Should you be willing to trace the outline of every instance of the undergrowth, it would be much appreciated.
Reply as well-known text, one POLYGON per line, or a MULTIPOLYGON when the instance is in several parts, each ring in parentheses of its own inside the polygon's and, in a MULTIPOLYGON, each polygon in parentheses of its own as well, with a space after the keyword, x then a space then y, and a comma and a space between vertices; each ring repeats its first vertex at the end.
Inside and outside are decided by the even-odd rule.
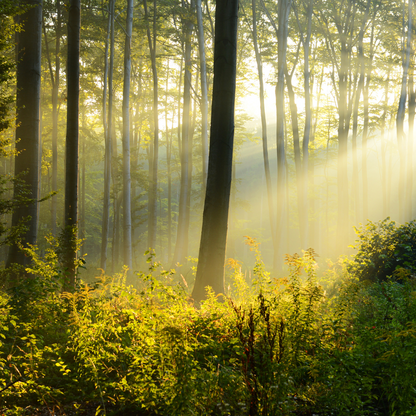
POLYGON ((186 284, 171 271, 165 271, 149 252, 150 272, 137 274, 135 286, 126 284, 126 272, 110 277, 101 274, 93 285, 81 284, 74 293, 61 293, 59 289, 59 271, 52 251, 44 261, 32 253, 35 259, 30 278, 15 285, 12 291, 0 291, 0 415, 36 414, 35 409, 47 409, 49 414, 156 415, 407 415, 416 415, 415 367, 416 363, 416 283, 410 272, 400 269, 394 277, 373 283, 348 273, 328 274, 324 287, 318 283, 314 250, 285 258, 290 272, 285 278, 275 279, 265 270, 256 240, 247 239, 256 257, 253 282, 247 282, 237 261, 229 260, 230 285, 226 301, 221 301, 208 289, 208 299, 196 310, 190 300, 186 284))

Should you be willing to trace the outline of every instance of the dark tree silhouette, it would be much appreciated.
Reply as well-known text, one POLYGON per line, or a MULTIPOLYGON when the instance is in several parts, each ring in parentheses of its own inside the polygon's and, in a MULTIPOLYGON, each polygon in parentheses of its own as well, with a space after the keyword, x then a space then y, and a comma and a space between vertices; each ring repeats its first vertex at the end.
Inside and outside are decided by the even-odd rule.
POLYGON ((198 266, 195 284, 192 295, 193 299, 198 302, 206 296, 205 287, 210 286, 217 293, 222 293, 224 289, 224 269, 226 246, 229 203, 231 185, 234 132, 234 117, 236 77, 238 8, 238 0, 224 0, 216 3, 215 30, 214 67, 213 99, 212 104, 210 146, 207 183, 198 266))
MULTIPOLYGON (((24 28, 18 37, 17 52, 18 59, 17 64, 17 91, 16 104, 17 108, 16 129, 16 150, 18 154, 15 158, 15 175, 22 179, 14 186, 14 200, 22 197, 22 190, 30 201, 20 204, 13 214, 12 219, 12 227, 18 226, 23 218, 27 219, 26 225, 27 229, 22 238, 22 243, 35 244, 37 239, 38 206, 39 152, 40 128, 40 98, 41 76, 41 45, 42 23, 42 0, 28 0, 23 3, 32 6, 28 11, 20 16, 20 22, 24 28)), ((14 263, 26 265, 30 259, 24 255, 14 243, 10 248, 7 264, 9 266, 14 263)))
POLYGON ((65 199, 65 228, 63 231, 63 263, 67 273, 67 280, 64 288, 68 290, 73 288, 75 284, 76 272, 76 245, 78 213, 78 150, 79 128, 79 79, 80 69, 79 65, 80 47, 80 0, 71 0, 69 5, 68 24, 68 44, 67 67, 67 129, 66 134, 65 199))

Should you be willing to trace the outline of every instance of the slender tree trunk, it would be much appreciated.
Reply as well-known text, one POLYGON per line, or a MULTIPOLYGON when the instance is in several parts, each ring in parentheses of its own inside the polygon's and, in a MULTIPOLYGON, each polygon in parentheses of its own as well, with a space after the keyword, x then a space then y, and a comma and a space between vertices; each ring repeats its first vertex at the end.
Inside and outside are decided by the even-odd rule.
POLYGON ((312 197, 310 203, 310 222, 309 231, 311 246, 321 253, 322 247, 321 243, 322 239, 321 237, 323 234, 321 225, 320 214, 321 210, 318 210, 317 205, 323 206, 323 204, 316 201, 319 197, 320 193, 315 186, 315 140, 316 130, 318 122, 320 109, 320 102, 322 94, 322 87, 324 75, 324 67, 322 67, 318 85, 316 104, 313 112, 314 120, 311 136, 311 146, 313 150, 312 156, 309 160, 309 172, 310 183, 309 185, 312 190, 313 195, 318 195, 318 197, 312 197))
MULTIPOLYGON (((61 23, 60 0, 55 0, 57 17, 56 30, 55 59, 55 74, 53 82, 52 95, 52 190, 55 194, 58 190, 58 117, 59 113, 58 104, 59 84, 60 76, 60 39, 61 35, 60 31, 61 27, 61 23)), ((51 199, 51 211, 52 235, 57 236, 57 196, 53 195, 51 199)))
POLYGON ((275 224, 274 220, 273 197, 269 162, 268 151, 268 147, 267 126, 264 93, 264 88, 263 71, 260 51, 259 50, 257 38, 257 31, 256 0, 252 0, 252 9, 253 29, 252 33, 253 37, 253 42, 256 59, 259 81, 259 87, 260 109, 261 116, 262 136, 263 161, 264 163, 265 177, 267 193, 269 217, 273 246, 276 246, 275 224))
POLYGON ((175 114, 173 112, 172 117, 172 126, 171 131, 169 134, 168 121, 168 103, 169 81, 169 58, 167 61, 166 88, 165 102, 166 140, 166 153, 167 175, 167 239, 167 258, 169 263, 171 261, 172 233, 172 189, 171 166, 172 144, 173 121, 175 114))
MULTIPOLYGON (((407 36, 405 53, 403 53, 403 71, 399 104, 397 112, 396 123, 397 139, 399 151, 400 163, 399 173, 400 177, 399 181, 400 185, 398 189, 399 193, 399 221, 403 222, 405 213, 404 201, 405 179, 405 158, 404 135, 404 127, 405 107, 406 101, 407 83, 410 61, 411 40, 412 24, 412 10, 413 0, 408 0, 408 19, 407 36)), ((403 22, 405 19, 405 0, 404 0, 403 7, 403 22)), ((403 32, 405 28, 403 23, 403 32)))
POLYGON ((302 180, 303 184, 302 188, 303 194, 303 210, 302 214, 304 218, 304 227, 303 235, 304 237, 303 246, 306 250, 310 244, 309 241, 309 207, 308 188, 309 166, 309 145, 311 138, 312 115, 311 100, 311 88, 309 59, 310 49, 310 43, 312 27, 313 0, 309 0, 307 8, 307 17, 308 21, 307 26, 307 34, 303 44, 304 46, 304 78, 305 100, 305 122, 302 149, 303 160, 302 163, 302 180))
POLYGON ((65 179, 65 227, 64 231, 65 239, 65 244, 64 267, 67 271, 67 281, 64 288, 72 291, 75 285, 76 273, 76 258, 77 254, 76 247, 78 220, 78 150, 79 126, 79 84, 80 68, 79 64, 80 52, 81 5, 79 0, 70 0, 68 15, 68 39, 67 78, 67 117, 65 179))
MULTIPOLYGON (((370 48, 368 60, 368 64, 366 80, 363 89, 364 118, 362 141, 362 166, 363 188, 363 222, 367 222, 368 218, 368 178, 367 157, 369 121, 369 90, 371 81, 372 67, 374 44, 374 29, 375 25, 373 20, 370 39, 370 48)), ((368 15, 368 10, 369 10, 371 1, 368 0, 366 14, 366 18, 368 15)))
POLYGON ((381 156, 382 160, 381 181, 382 186, 383 206, 383 218, 387 217, 389 210, 388 208, 389 200, 387 193, 387 165, 386 156, 388 133, 388 126, 386 129, 386 123, 388 111, 388 98, 389 94, 390 74, 391 68, 389 65, 388 69, 386 82, 385 82, 383 112, 381 119, 381 135, 382 139, 381 156))
MULTIPOLYGON (((32 200, 28 203, 22 204, 12 213, 12 227, 18 226, 25 218, 27 230, 22 237, 22 243, 35 244, 37 239, 38 197, 38 158, 40 134, 40 97, 41 75, 41 45, 42 23, 42 0, 24 2, 35 7, 29 9, 26 13, 20 16, 20 22, 23 26, 23 30, 19 35, 17 50, 18 57, 17 64, 17 91, 16 104, 17 108, 16 129, 16 151, 20 153, 15 156, 15 175, 19 177, 25 186, 24 193, 22 196, 21 185, 14 187, 14 198, 28 197, 32 200)), ((29 260, 14 243, 10 248, 7 263, 7 267, 14 263, 27 265, 29 260)))
POLYGON ((276 229, 276 245, 274 257, 275 268, 281 265, 283 260, 283 254, 282 247, 278 245, 279 235, 283 234, 284 225, 285 197, 286 175, 285 157, 284 132, 285 115, 284 106, 284 71, 286 63, 287 40, 288 34, 288 18, 291 6, 291 0, 279 0, 278 13, 279 24, 278 29, 278 80, 276 88, 276 132, 277 154, 277 206, 276 229))
MULTIPOLYGON (((311 87, 311 81, 309 63, 310 43, 312 28, 313 0, 309 0, 307 4, 305 4, 307 20, 307 29, 305 38, 302 27, 299 21, 298 13, 296 7, 293 8, 298 22, 300 36, 300 40, 303 46, 304 54, 304 79, 305 101, 305 122, 302 149, 303 162, 300 165, 298 191, 302 194, 298 196, 299 206, 299 221, 301 230, 301 246, 306 249, 309 243, 309 222, 308 224, 309 214, 308 187, 309 167, 309 144, 312 131, 311 87)), ((297 177, 298 175, 298 167, 297 169, 297 177)))
POLYGON ((131 61, 131 45, 133 18, 133 0, 127 0, 126 36, 125 42, 124 71, 123 102, 123 184, 123 256, 124 264, 128 266, 132 271, 132 248, 131 225, 131 185, 130 162, 130 111, 129 107, 130 101, 131 61))
MULTIPOLYGON (((83 105, 82 110, 82 119, 81 132, 84 132, 81 137, 82 147, 81 162, 81 176, 80 181, 81 185, 80 202, 80 216, 79 234, 81 239, 85 240, 86 236, 86 211, 85 207, 86 197, 86 145, 85 132, 86 128, 85 119, 85 108, 83 105)), ((85 242, 83 240, 81 250, 81 256, 85 255, 85 242)))
MULTIPOLYGON (((188 244, 189 222, 187 216, 188 193, 190 193, 189 160, 190 144, 189 145, 190 125, 191 99, 191 56, 192 50, 191 37, 193 29, 193 22, 189 20, 185 22, 185 62, 184 85, 184 91, 183 95, 184 99, 183 107, 182 136, 180 152, 181 156, 181 181, 179 203, 178 228, 173 264, 180 263, 181 265, 187 256, 188 244)), ((191 9, 193 9, 193 0, 191 0, 191 9)))
POLYGON ((364 69, 363 42, 363 26, 362 31, 359 36, 359 44, 358 48, 359 62, 359 77, 353 108, 352 150, 352 160, 353 164, 352 169, 352 187, 353 205, 356 223, 360 222, 360 216, 359 209, 360 205, 359 190, 359 175, 358 164, 357 147, 358 125, 358 118, 360 99, 363 90, 365 77, 364 69))
MULTIPOLYGON (((140 148, 141 140, 141 115, 142 81, 142 70, 143 72, 142 64, 142 60, 140 57, 138 67, 138 92, 135 98, 136 102, 136 107, 134 121, 133 149, 133 160, 134 172, 137 172, 139 165, 140 148)), ((137 211, 136 207, 138 196, 139 184, 140 183, 136 182, 133 187, 132 194, 133 207, 132 212, 132 237, 134 244, 137 239, 136 235, 137 227, 137 211)))
POLYGON ((414 87, 414 70, 413 65, 410 69, 409 82, 408 89, 409 87, 408 109, 409 107, 409 118, 408 122, 409 126, 408 140, 407 155, 407 179, 406 186, 407 184, 406 199, 406 221, 411 221, 413 218, 413 209, 412 205, 413 197, 413 154, 414 150, 413 146, 414 130, 414 124, 416 105, 416 95, 414 87))
POLYGON ((149 190, 148 201, 148 247, 154 250, 156 242, 157 216, 157 194, 158 172, 159 125, 158 116, 158 76, 156 64, 156 0, 153 3, 153 33, 151 36, 147 4, 147 0, 144 0, 145 18, 147 26, 147 34, 151 59, 153 82, 153 126, 154 130, 153 149, 149 190))
POLYGON ((224 293, 224 271, 226 247, 228 214, 231 183, 234 130, 234 116, 236 77, 237 45, 238 0, 216 2, 216 16, 214 58, 214 77, 209 160, 206 194, 204 209, 198 267, 192 297, 197 303, 206 297, 205 287, 210 285, 215 293, 224 293))
POLYGON ((277 27, 263 0, 262 6, 276 34, 278 41, 278 64, 277 83, 275 91, 276 97, 276 132, 277 154, 277 200, 275 242, 273 261, 273 268, 276 269, 281 266, 283 260, 282 241, 284 226, 285 198, 286 176, 285 133, 285 119, 284 96, 284 86, 286 59, 288 28, 288 21, 292 0, 279 0, 278 5, 278 23, 279 27, 277 27))
POLYGON ((114 49, 114 11, 115 0, 109 0, 107 36, 105 50, 104 84, 103 95, 103 120, 105 144, 104 175, 104 194, 103 207, 102 230, 101 253, 101 259, 100 266, 102 270, 106 270, 108 246, 110 222, 110 202, 111 180, 112 163, 111 140, 112 131, 113 87, 114 49), (111 42, 110 61, 110 68, 108 68, 108 57, 109 41, 111 42), (109 98, 108 121, 107 120, 107 78, 108 80, 108 94, 109 98), (111 35, 111 40, 109 39, 111 35))
POLYGON ((199 54, 200 66, 201 88, 201 131, 202 153, 202 192, 205 192, 208 164, 208 99, 207 78, 204 35, 203 20, 201 0, 196 0, 197 23, 198 29, 198 36, 199 54))
POLYGON ((338 202, 337 225, 337 247, 338 253, 343 252, 348 237, 350 232, 349 223, 349 202, 348 179, 347 161, 348 149, 347 145, 350 122, 352 110, 352 100, 349 92, 351 48, 351 40, 347 40, 347 36, 344 32, 340 34, 341 42, 341 62, 338 77, 339 94, 338 111, 338 152, 337 175, 337 186, 338 190, 337 195, 338 202))
POLYGON ((305 231, 307 225, 305 220, 306 220, 304 213, 304 193, 303 186, 304 186, 302 165, 300 145, 298 121, 298 113, 295 99, 295 95, 291 81, 292 75, 288 73, 287 67, 285 69, 286 83, 288 91, 293 136, 294 155, 297 189, 298 208, 299 226, 301 248, 306 250, 305 231))
POLYGON ((113 227, 112 250, 112 272, 114 273, 117 269, 119 265, 120 243, 120 212, 121 208, 122 196, 117 196, 116 193, 114 197, 113 218, 113 227))

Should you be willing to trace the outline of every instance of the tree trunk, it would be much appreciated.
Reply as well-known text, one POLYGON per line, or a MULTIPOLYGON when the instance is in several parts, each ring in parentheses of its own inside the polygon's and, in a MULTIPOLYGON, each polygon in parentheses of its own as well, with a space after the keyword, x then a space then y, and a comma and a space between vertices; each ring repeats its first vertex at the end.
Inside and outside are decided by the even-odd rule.
POLYGON ((128 266, 132 271, 132 249, 131 226, 131 186, 130 163, 130 116, 129 103, 131 72, 131 44, 133 17, 133 0, 127 0, 126 36, 125 42, 123 98, 123 186, 123 256, 124 264, 128 266))
MULTIPOLYGON (((40 133, 40 97, 41 75, 41 45, 42 23, 42 0, 25 1, 24 3, 35 6, 20 16, 20 22, 23 26, 23 30, 19 35, 19 42, 17 46, 17 89, 16 104, 17 108, 16 129, 16 151, 20 153, 15 156, 15 175, 20 178, 25 188, 22 196, 22 189, 20 184, 14 187, 14 199, 25 197, 31 200, 27 203, 22 203, 12 214, 12 228, 22 223, 22 219, 26 219, 26 231, 22 236, 22 243, 35 244, 37 239, 38 197, 38 160, 40 133)), ((7 263, 7 267, 14 263, 26 266, 30 260, 14 243, 10 248, 7 263)))
MULTIPOLYGON (((399 195, 399 221, 403 223, 405 214, 404 209, 405 171, 405 158, 404 135, 404 122, 407 87, 407 81, 410 62, 411 39, 412 25, 412 8, 413 0, 408 0, 408 24, 407 31, 406 50, 403 54, 403 71, 399 104, 397 112, 396 123, 397 139, 399 152, 400 162, 399 174, 400 178, 399 181, 400 185, 398 189, 399 195)), ((403 22, 405 19, 405 0, 404 0, 403 7, 403 22)), ((403 33, 405 29, 403 26, 403 33)))
POLYGON ((309 0, 307 8, 307 17, 308 21, 306 38, 303 43, 304 49, 304 78, 305 100, 305 122, 302 149, 303 160, 302 163, 302 172, 303 210, 302 215, 304 219, 303 242, 302 241, 305 251, 310 244, 309 239, 309 209, 308 188, 309 166, 309 143, 311 139, 312 114, 311 101, 311 91, 310 70, 309 63, 310 43, 312 27, 313 0, 309 0))
POLYGON ((234 130, 234 116, 236 76, 237 44, 238 0, 216 2, 216 17, 214 59, 214 77, 209 161, 206 194, 204 209, 198 267, 192 296, 196 303, 206 297, 205 287, 210 285, 215 293, 224 293, 224 270, 226 247, 228 214, 231 183, 234 130))
MULTIPOLYGON (((86 210, 85 206, 86 198, 86 136, 85 132, 87 128, 85 122, 85 106, 82 106, 82 119, 81 132, 83 132, 82 137, 82 151, 81 158, 82 162, 81 167, 81 176, 80 181, 81 185, 80 200, 80 220, 79 231, 80 239, 85 240, 86 236, 86 210)), ((82 241, 81 252, 82 257, 85 253, 85 241, 82 241)))
POLYGON ((113 78, 114 56, 114 12, 115 0, 109 0, 109 2, 107 36, 105 50, 104 84, 103 95, 103 120, 105 144, 104 175, 104 194, 103 207, 102 230, 101 253, 101 259, 100 266, 102 270, 106 271, 110 221, 110 202, 111 180, 112 161, 111 142, 112 129, 113 91, 113 78), (111 35, 110 67, 108 69, 108 60, 109 38, 111 35), (109 98, 108 113, 108 122, 107 119, 107 76, 108 78, 108 94, 109 98))
POLYGON ((73 290, 75 285, 76 273, 76 246, 78 219, 78 149, 79 127, 79 81, 80 69, 79 65, 80 53, 80 37, 81 17, 80 0, 70 0, 68 15, 68 39, 67 78, 67 117, 65 179, 65 217, 64 242, 65 246, 64 253, 64 267, 67 272, 67 279, 64 288, 68 290, 73 290))
POLYGON ((284 140, 285 136, 284 131, 285 118, 284 103, 284 73, 286 62, 286 58, 288 31, 288 20, 291 4, 291 0, 279 0, 278 13, 278 75, 278 79, 276 87, 276 121, 277 165, 277 206, 276 229, 276 246, 274 256, 274 265, 276 269, 283 263, 283 254, 282 247, 278 244, 280 234, 283 234, 284 224, 286 173, 286 166, 285 145, 284 140))
MULTIPOLYGON (((52 192, 56 193, 58 190, 58 118, 59 112, 58 101, 60 74, 60 39, 61 35, 60 31, 61 27, 61 21, 60 0, 56 0, 56 13, 57 13, 55 53, 55 73, 52 79, 52 192)), ((53 195, 51 199, 51 226, 53 236, 57 236, 57 196, 53 195)))
POLYGON ((275 224, 274 220, 273 197, 271 179, 269 162, 268 151, 268 147, 267 126, 265 105, 263 71, 260 51, 259 50, 257 38, 257 27, 256 4, 256 0, 252 0, 252 9, 253 29, 252 33, 253 37, 253 42, 256 59, 259 81, 259 87, 260 109, 261 115, 262 137, 263 158, 268 202, 269 219, 273 245, 274 247, 276 245, 275 224))
POLYGON ((198 38, 199 52, 200 66, 201 88, 201 131, 202 153, 202 192, 205 192, 208 164, 208 99, 207 78, 206 65, 205 48, 204 35, 203 20, 201 0, 196 0, 197 23, 198 29, 198 38))
POLYGON ((409 124, 408 142, 407 155, 407 177, 406 206, 406 221, 411 221, 413 218, 413 210, 412 206, 413 196, 413 152, 414 124, 416 105, 416 95, 414 87, 414 70, 413 66, 410 70, 409 83, 409 96, 408 100, 409 116, 408 124, 409 124))
MULTIPOLYGON (((192 50, 191 37, 193 29, 193 24, 191 20, 185 21, 185 62, 184 85, 184 91, 183 95, 184 99, 183 108, 182 131, 182 136, 180 152, 181 156, 181 179, 179 203, 178 228, 173 264, 180 263, 181 265, 187 256, 188 246, 189 220, 188 221, 187 208, 189 199, 190 187, 189 163, 190 145, 189 141, 190 131, 191 95, 191 54, 192 50)), ((193 0, 191 0, 191 9, 193 9, 193 0)))
POLYGON ((167 259, 169 263, 171 261, 172 233, 172 188, 171 167, 172 145, 173 119, 174 121, 175 112, 173 108, 172 121, 172 125, 170 134, 169 135, 168 120, 168 102, 169 80, 169 60, 168 58, 167 65, 166 83, 165 104, 166 138, 166 153, 167 175, 167 217, 167 259))
MULTIPOLYGON (((312 130, 311 86, 311 81, 309 63, 310 43, 312 27, 313 4, 313 0, 309 0, 307 4, 305 4, 307 21, 306 39, 299 18, 297 8, 293 7, 299 27, 300 41, 303 46, 304 54, 304 80, 305 102, 305 122, 302 149, 303 162, 299 164, 300 167, 298 183, 298 192, 302 194, 298 196, 299 206, 299 218, 301 238, 301 248, 306 249, 309 244, 309 222, 308 224, 309 214, 308 187, 309 167, 309 146, 312 130)), ((298 179, 298 166, 296 169, 298 179)), ((295 149, 295 158, 296 156, 296 147, 295 149)))
POLYGON ((294 156, 296 176, 298 208, 299 226, 301 248, 306 249, 305 231, 307 227, 306 219, 304 213, 304 193, 303 186, 304 186, 302 165, 300 145, 298 121, 298 113, 295 99, 295 95, 291 81, 292 75, 288 71, 286 67, 285 70, 286 83, 288 91, 290 109, 292 128, 293 136, 294 156))
POLYGON ((151 59, 153 82, 153 126, 154 130, 153 149, 150 180, 148 196, 148 245, 149 249, 154 249, 156 242, 157 214, 157 193, 158 171, 159 124, 158 119, 158 76, 156 64, 156 0, 153 3, 154 8, 153 13, 153 33, 151 36, 147 4, 147 0, 144 0, 145 20, 146 20, 148 41, 151 59))
MULTIPOLYGON (((367 160, 367 156, 369 121, 369 89, 371 80, 374 45, 374 33, 375 23, 373 18, 373 22, 371 30, 370 43, 370 48, 368 60, 368 64, 366 80, 363 89, 364 115, 364 121, 362 139, 362 166, 363 188, 363 223, 368 221, 368 183, 367 160)), ((366 17, 368 16, 371 0, 367 1, 366 17)), ((362 58, 364 61, 364 56, 362 58)))
POLYGON ((388 112, 388 98, 389 94, 390 74, 391 68, 389 65, 387 74, 387 78, 385 82, 384 96, 383 113, 381 119, 381 135, 382 139, 381 154, 382 163, 381 178, 382 191, 383 201, 383 218, 387 217, 389 210, 389 198, 387 192, 387 166, 386 157, 388 133, 388 126, 387 128, 386 123, 388 112))

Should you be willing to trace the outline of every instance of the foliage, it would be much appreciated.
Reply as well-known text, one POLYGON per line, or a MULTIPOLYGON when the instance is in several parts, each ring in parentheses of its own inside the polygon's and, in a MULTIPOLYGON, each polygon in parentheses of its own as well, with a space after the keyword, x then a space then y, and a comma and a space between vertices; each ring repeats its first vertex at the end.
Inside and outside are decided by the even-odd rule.
POLYGON ((411 274, 401 271, 401 284, 389 278, 382 282, 364 282, 344 271, 341 275, 326 277, 328 287, 337 279, 336 289, 330 297, 318 282, 315 254, 311 249, 302 255, 287 256, 288 277, 274 280, 264 269, 256 240, 248 239, 256 254, 255 283, 246 282, 237 261, 232 261, 232 297, 223 301, 211 292, 198 310, 191 304, 186 289, 171 270, 164 270, 152 252, 148 252, 149 272, 137 274, 135 285, 126 285, 126 270, 112 277, 101 274, 94 284, 80 284, 73 293, 59 291, 62 274, 55 250, 50 249, 44 261, 33 251, 29 253, 34 259, 30 279, 10 292, 0 292, 0 401, 6 414, 23 414, 26 406, 49 409, 49 414, 59 408, 61 413, 93 414, 194 415, 395 415, 414 414, 416 402, 413 378, 416 352, 416 284, 411 274))
POLYGON ((369 221, 367 225, 355 229, 359 239, 354 247, 357 251, 357 253, 349 264, 349 271, 358 276, 361 280, 378 281, 383 281, 392 276, 398 277, 401 275, 395 273, 402 268, 413 274, 416 270, 416 221, 412 221, 403 225, 398 226, 388 218, 379 222, 373 222, 369 221))

